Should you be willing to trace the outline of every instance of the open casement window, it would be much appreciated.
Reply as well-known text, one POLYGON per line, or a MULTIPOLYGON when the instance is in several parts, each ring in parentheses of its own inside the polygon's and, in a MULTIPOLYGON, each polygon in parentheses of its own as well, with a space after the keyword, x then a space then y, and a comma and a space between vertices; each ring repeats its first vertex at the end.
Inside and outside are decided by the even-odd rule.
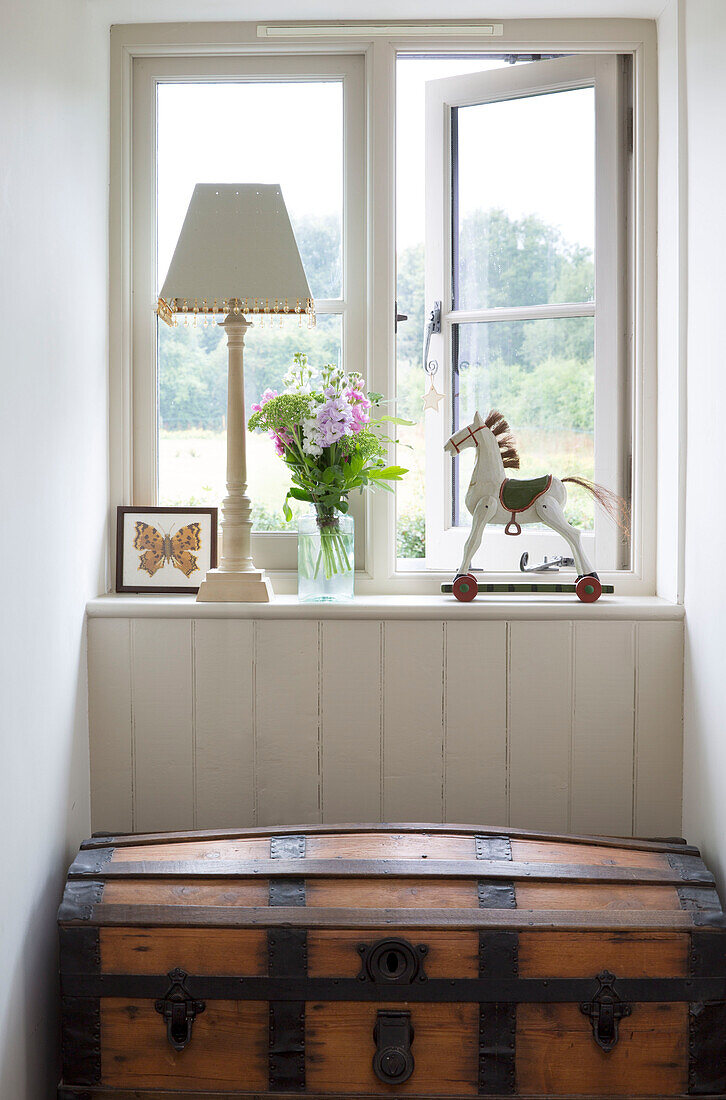
MULTIPOLYGON (((280 183, 315 301, 317 326, 255 320, 244 342, 246 416, 267 387, 280 390, 294 351, 305 351, 316 368, 329 361, 340 362, 347 371, 365 371, 365 97, 364 58, 355 55, 142 57, 133 64, 132 274, 133 290, 133 504, 220 505, 225 493, 227 354, 223 331, 213 322, 169 328, 156 318, 154 308, 195 182, 255 182, 280 183)), ((253 516, 252 554, 257 565, 274 570, 293 570, 297 563, 296 523, 285 525, 281 510, 289 478, 268 437, 247 433, 247 465, 253 516)), ((351 501, 356 518, 356 564, 362 567, 366 520, 360 496, 351 501)))
MULTIPOLYGON (((473 449, 452 460, 443 450, 446 440, 480 413, 497 408, 510 420, 523 466, 505 472, 515 477, 583 475, 628 498, 631 444, 628 254, 629 97, 627 60, 613 55, 580 55, 529 63, 427 82, 426 94, 426 316, 441 302, 441 333, 432 335, 427 360, 436 388, 446 396, 438 411, 426 411, 426 567, 453 570, 458 564, 471 519, 463 503, 473 465, 473 449)), ((620 532, 579 489, 568 486, 567 514, 583 531, 583 544, 599 570, 629 569, 630 549, 620 532)), ((530 526, 520 538, 505 537, 502 527, 487 528, 473 566, 502 574, 516 571, 525 549, 532 560, 570 551, 560 537, 543 526, 530 526)))

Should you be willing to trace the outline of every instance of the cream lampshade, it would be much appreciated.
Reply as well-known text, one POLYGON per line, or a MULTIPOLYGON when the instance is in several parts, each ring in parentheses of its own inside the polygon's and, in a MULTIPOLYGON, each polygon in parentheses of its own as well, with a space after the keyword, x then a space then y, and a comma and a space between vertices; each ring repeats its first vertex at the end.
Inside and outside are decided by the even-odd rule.
POLYGON ((268 602, 272 597, 271 581, 255 568, 251 556, 251 507, 247 492, 243 358, 244 337, 254 315, 314 316, 310 290, 279 185, 251 184, 196 184, 159 299, 156 312, 169 324, 176 324, 175 315, 223 314, 228 344, 227 495, 222 504, 222 551, 218 569, 208 571, 196 599, 203 601, 268 602))

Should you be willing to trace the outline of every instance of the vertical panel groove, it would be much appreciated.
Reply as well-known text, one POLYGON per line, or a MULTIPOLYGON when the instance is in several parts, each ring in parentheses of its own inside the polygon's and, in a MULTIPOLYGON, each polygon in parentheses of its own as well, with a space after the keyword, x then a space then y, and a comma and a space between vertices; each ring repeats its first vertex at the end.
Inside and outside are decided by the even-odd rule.
POLYGON ((568 798, 567 807, 567 831, 572 831, 573 803, 574 775, 574 749, 576 694, 576 663, 577 659, 576 646, 576 627, 573 620, 569 624, 569 654, 570 676, 570 720, 568 798))
POLYGON ((196 639, 196 620, 192 619, 190 635, 191 657, 191 726, 192 748, 193 828, 197 830, 199 811, 198 812, 199 798, 197 758, 198 753, 197 732, 197 686, 196 639))
POLYGON ((386 643, 385 621, 381 620, 380 626, 380 714, 379 787, 379 814, 380 820, 385 820, 384 808, 385 762, 385 700, 386 688, 385 665, 386 643))
POLYGON ((443 633, 441 621, 396 621, 386 623, 385 678, 385 727, 384 816, 390 821, 420 820, 441 821, 443 816, 442 797, 442 685, 443 633))
POLYGON ((505 750, 506 816, 506 823, 508 827, 511 823, 511 729, 510 725, 511 707, 510 695, 511 691, 511 622, 507 621, 505 625, 506 630, 505 643, 506 656, 505 691, 505 726, 506 746, 505 750))
POLYGON ((445 715, 445 820, 481 821, 484 811, 487 823, 505 826, 507 817, 506 742, 506 624, 494 621, 454 621, 447 623, 444 662, 446 692, 445 715))
POLYGON ((132 762, 131 767, 131 779, 132 789, 131 793, 132 821, 131 827, 133 832, 138 831, 137 822, 137 779, 136 775, 137 761, 136 728, 136 715, 134 674, 135 634, 136 620, 129 619, 129 667, 128 671, 129 681, 130 703, 131 741, 132 762))
POLYGON ((261 621, 258 626, 256 691, 257 754, 259 813, 261 824, 282 824, 319 821, 320 816, 320 784, 319 767, 320 721, 318 632, 318 620, 270 620, 261 621))
POLYGON ((254 759, 252 705, 253 624, 243 619, 218 621, 199 619, 194 626, 194 695, 196 818, 196 828, 233 827, 254 815, 254 759))
POLYGON ((442 640, 443 653, 442 672, 442 689, 441 710, 442 732, 442 820, 447 821, 447 758, 448 736, 448 625, 445 620, 442 624, 443 635, 442 640))
POLYGON ((253 823, 256 827, 259 823, 259 803, 258 780, 259 776, 258 763, 258 756, 257 699, 257 656, 258 622, 253 619, 252 630, 252 698, 251 702, 252 710, 252 718, 253 784, 253 823))
POLYGON ((321 626, 322 674, 320 713, 322 725, 322 817, 324 822, 380 820, 381 683, 380 640, 380 622, 374 621, 353 623, 348 621, 322 621, 321 626))
POLYGON ((637 836, 638 823, 637 814, 638 766, 639 744, 639 672, 640 650, 640 634, 639 623, 634 623, 634 651, 633 714, 633 758, 632 781, 632 808, 631 812, 632 822, 632 833, 637 836))
POLYGON ((317 620, 317 674, 318 720, 317 735, 318 739, 317 750, 318 798, 318 820, 323 821, 324 791, 324 753, 323 730, 324 721, 323 712, 323 641, 322 637, 323 629, 322 620, 317 620))

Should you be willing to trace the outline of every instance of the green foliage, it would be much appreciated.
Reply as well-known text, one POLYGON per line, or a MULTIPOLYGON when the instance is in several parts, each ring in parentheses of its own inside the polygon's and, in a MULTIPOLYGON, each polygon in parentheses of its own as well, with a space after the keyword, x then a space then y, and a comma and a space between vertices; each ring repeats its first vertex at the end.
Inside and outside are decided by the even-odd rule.
POLYGON ((286 429, 293 430, 305 419, 311 415, 314 399, 311 394, 293 393, 284 393, 270 399, 260 410, 253 413, 249 419, 248 424, 249 430, 264 430, 273 431, 286 429))
POLYGON ((460 308, 493 308, 501 306, 528 305, 568 300, 585 301, 592 295, 594 274, 589 251, 565 242, 558 228, 549 226, 536 216, 529 216, 516 220, 512 219, 501 209, 473 212, 463 221, 459 244, 459 261, 460 308))
POLYGON ((407 559, 425 559, 425 517, 423 507, 411 509, 398 517, 397 530, 397 557, 407 559))
POLYGON ((507 417, 512 424, 558 430, 592 432, 594 428, 594 365, 591 357, 584 362, 574 359, 547 359, 528 370, 517 364, 511 367, 500 362, 493 363, 490 370, 491 406, 506 410, 507 417))
POLYGON ((317 299, 340 297, 342 287, 340 225, 336 217, 313 217, 309 216, 295 221, 294 230, 296 239, 313 297, 317 299))

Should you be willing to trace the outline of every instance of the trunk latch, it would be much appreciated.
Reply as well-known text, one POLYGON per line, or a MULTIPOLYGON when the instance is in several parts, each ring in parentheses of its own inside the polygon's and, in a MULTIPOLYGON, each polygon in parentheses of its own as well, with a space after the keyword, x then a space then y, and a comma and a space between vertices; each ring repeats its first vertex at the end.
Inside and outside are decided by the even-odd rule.
POLYGON ((631 1006, 623 1001, 613 987, 617 977, 605 969, 597 975, 599 987, 593 999, 580 1005, 581 1012, 590 1017, 594 1038, 599 1047, 607 1053, 613 1050, 618 1041, 618 1028, 620 1019, 630 1015, 632 1011, 631 1006))
POLYGON ((164 998, 155 1001, 155 1008, 166 1020, 168 1041, 175 1050, 182 1051, 189 1043, 192 1036, 192 1026, 196 1015, 204 1011, 207 1004, 203 1001, 193 999, 185 985, 188 975, 183 969, 173 969, 168 975, 171 985, 164 998))
POLYGON ((407 1011, 380 1010, 377 1015, 377 1021, 373 1032, 377 1048, 373 1060, 373 1068, 378 1079, 385 1083, 395 1085, 404 1083, 410 1078, 414 1070, 414 1059, 410 1049, 414 1034, 411 1022, 411 1013, 407 1011))
POLYGON ((377 941, 373 945, 359 944, 358 949, 363 966, 357 978, 361 981, 372 981, 378 983, 410 984, 416 981, 427 981, 423 966, 423 961, 428 951, 427 945, 421 943, 415 947, 403 938, 387 938, 377 941))

